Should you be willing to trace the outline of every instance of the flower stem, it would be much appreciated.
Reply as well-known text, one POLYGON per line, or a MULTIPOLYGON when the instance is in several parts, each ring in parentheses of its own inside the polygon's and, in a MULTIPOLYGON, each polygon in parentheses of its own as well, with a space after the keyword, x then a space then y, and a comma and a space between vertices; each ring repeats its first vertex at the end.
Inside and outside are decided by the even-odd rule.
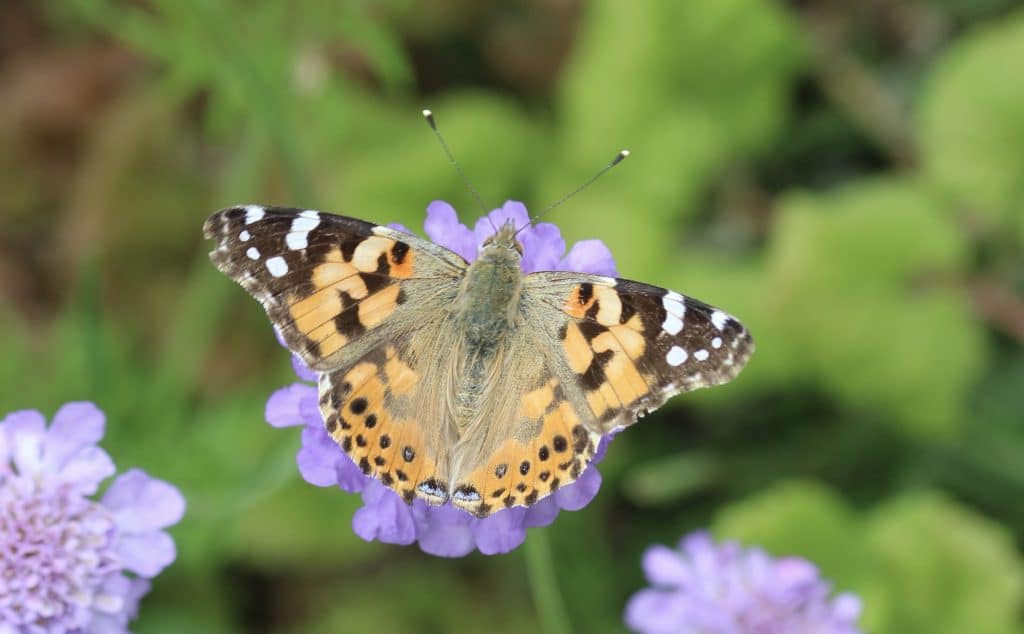
POLYGON ((524 546, 527 572, 532 595, 542 630, 545 634, 573 634, 555 574, 547 533, 544 529, 531 530, 524 546))

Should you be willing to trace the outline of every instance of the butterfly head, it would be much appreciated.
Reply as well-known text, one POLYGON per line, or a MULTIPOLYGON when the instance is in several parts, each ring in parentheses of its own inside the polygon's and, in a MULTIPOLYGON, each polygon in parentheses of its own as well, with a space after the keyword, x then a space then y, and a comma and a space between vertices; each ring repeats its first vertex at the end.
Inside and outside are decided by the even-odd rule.
POLYGON ((496 232, 485 240, 480 248, 479 259, 494 262, 514 262, 517 266, 523 255, 523 246, 516 238, 516 229, 513 223, 512 219, 508 219, 496 232))

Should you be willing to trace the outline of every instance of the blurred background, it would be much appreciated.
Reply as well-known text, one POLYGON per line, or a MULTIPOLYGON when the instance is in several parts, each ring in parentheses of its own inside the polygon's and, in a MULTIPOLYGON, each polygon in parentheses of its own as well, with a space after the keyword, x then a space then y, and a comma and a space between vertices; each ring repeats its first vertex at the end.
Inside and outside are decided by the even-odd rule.
POLYGON ((625 146, 633 157, 550 216, 569 241, 600 237, 615 253, 621 275, 690 293, 742 317, 759 347, 745 373, 728 386, 676 399, 617 439, 601 467, 605 486, 587 509, 562 515, 545 533, 557 586, 567 632, 622 632, 621 611, 628 596, 645 584, 639 562, 644 548, 696 529, 814 561, 837 589, 857 592, 866 603, 862 624, 870 632, 1021 632, 1024 577, 1024 5, 1009 0, 815 1, 726 0, 623 2, 608 0, 253 2, 238 0, 7 0, 0 26, 0 412, 35 407, 50 415, 66 400, 91 399, 108 413, 107 447, 121 469, 136 465, 182 488, 190 509, 173 532, 180 554, 143 603, 137 632, 523 632, 541 627, 524 548, 506 556, 442 560, 410 548, 363 543, 349 528, 359 497, 303 483, 293 463, 300 433, 271 429, 262 418, 267 395, 295 378, 258 305, 209 263, 200 225, 217 208, 244 202, 312 207, 420 228, 428 201, 446 198, 471 222, 480 212, 418 113, 430 106, 456 156, 489 205, 515 198, 538 210, 577 186, 625 146))

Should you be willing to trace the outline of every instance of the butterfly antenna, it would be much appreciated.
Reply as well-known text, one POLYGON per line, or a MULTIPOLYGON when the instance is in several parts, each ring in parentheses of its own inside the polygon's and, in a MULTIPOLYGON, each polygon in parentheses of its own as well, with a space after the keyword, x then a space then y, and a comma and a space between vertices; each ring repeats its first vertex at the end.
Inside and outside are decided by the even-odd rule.
POLYGON ((444 138, 438 128, 432 111, 428 109, 424 109, 422 113, 427 122, 440 144, 444 152, 448 159, 476 200, 488 221, 491 225, 496 233, 497 229, 489 216, 487 208, 478 192, 467 177, 461 167, 455 159, 444 138))
POLYGON ((540 218, 548 213, 588 187, 608 171, 630 155, 630 150, 623 149, 614 157, 612 161, 605 166, 581 185, 571 192, 550 205, 531 218, 530 222, 520 228, 517 232, 521 231, 527 227, 535 224, 540 218))

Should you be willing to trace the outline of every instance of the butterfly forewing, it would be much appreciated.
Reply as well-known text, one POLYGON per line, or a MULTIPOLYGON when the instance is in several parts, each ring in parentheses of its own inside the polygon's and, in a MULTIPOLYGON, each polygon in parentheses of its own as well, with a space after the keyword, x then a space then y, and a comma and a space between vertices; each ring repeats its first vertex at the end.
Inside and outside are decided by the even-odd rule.
POLYGON ((702 302, 665 289, 627 280, 549 271, 528 276, 527 289, 549 308, 556 308, 562 319, 546 318, 548 334, 558 345, 575 382, 583 391, 592 416, 590 422, 599 432, 634 423, 639 415, 657 408, 668 398, 677 393, 724 383, 735 377, 746 363, 754 349, 753 340, 744 326, 732 316, 702 302))
POLYGON ((352 362, 371 348, 387 331, 376 332, 409 297, 409 288, 400 282, 416 279, 458 279, 464 264, 458 256, 426 242, 432 249, 414 248, 426 240, 355 219, 309 210, 248 205, 221 210, 204 224, 205 234, 218 242, 210 257, 219 268, 261 302, 287 345, 315 370, 329 370, 352 362))

